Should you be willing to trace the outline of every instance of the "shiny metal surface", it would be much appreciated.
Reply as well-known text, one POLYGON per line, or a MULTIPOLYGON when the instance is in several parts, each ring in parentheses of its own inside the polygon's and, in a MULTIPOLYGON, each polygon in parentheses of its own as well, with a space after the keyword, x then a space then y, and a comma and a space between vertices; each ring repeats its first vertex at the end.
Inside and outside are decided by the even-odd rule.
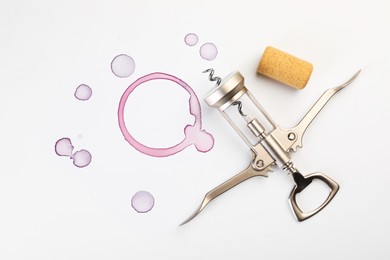
POLYGON ((311 108, 307 113, 295 127, 288 129, 279 126, 275 126, 275 130, 272 134, 281 144, 285 151, 289 152, 291 150, 296 151, 298 147, 301 148, 303 147, 302 143, 302 139, 304 134, 308 127, 314 119, 324 107, 331 98, 337 93, 341 90, 348 86, 359 74, 362 71, 360 70, 352 76, 349 80, 337 87, 326 90, 323 94, 311 108))
POLYGON ((313 173, 308 175, 304 177, 304 179, 311 183, 312 181, 316 179, 321 181, 325 183, 330 188, 330 192, 328 196, 324 202, 319 206, 315 209, 309 212, 303 212, 297 204, 296 199, 297 194, 300 192, 298 188, 300 186, 296 185, 295 185, 289 196, 289 202, 298 221, 303 221, 313 216, 319 212, 328 205, 328 204, 333 198, 335 196, 339 189, 339 185, 333 180, 329 177, 322 173, 318 172, 317 173, 313 173))
POLYGON ((221 111, 225 110, 229 106, 239 99, 239 98, 248 91, 244 85, 244 79, 242 75, 238 72, 234 72, 229 76, 224 79, 220 85, 219 85, 210 92, 204 100, 209 106, 217 108, 221 111))
POLYGON ((309 174, 305 176, 300 173, 293 165, 291 158, 291 152, 296 151, 297 147, 302 147, 302 139, 305 132, 308 127, 321 110, 334 95, 347 86, 360 74, 360 69, 351 79, 337 87, 327 90, 317 101, 299 123, 291 129, 283 128, 275 124, 270 116, 248 90, 244 85, 244 78, 239 72, 235 72, 224 79, 205 99, 206 103, 210 106, 218 109, 229 123, 236 131, 249 147, 252 152, 252 161, 247 168, 230 179, 219 185, 207 193, 198 209, 180 225, 187 223, 197 216, 211 201, 225 192, 242 182, 252 177, 257 176, 267 177, 271 167, 279 163, 283 170, 288 171, 295 183, 288 200, 298 221, 303 221, 313 216, 325 208, 334 197, 339 189, 339 185, 329 177, 323 173, 319 172, 309 174), (315 209, 309 212, 303 212, 298 205, 296 201, 296 196, 307 187, 311 184, 313 180, 323 181, 330 189, 330 193, 324 202, 315 209), (242 112, 242 104, 239 98, 245 93, 259 110, 264 117, 274 128, 267 133, 260 121, 255 118, 250 120, 246 120, 252 117, 242 112), (258 139, 258 143, 253 145, 235 123, 224 111, 229 105, 237 105, 239 114, 248 122, 247 126, 253 134, 258 139))

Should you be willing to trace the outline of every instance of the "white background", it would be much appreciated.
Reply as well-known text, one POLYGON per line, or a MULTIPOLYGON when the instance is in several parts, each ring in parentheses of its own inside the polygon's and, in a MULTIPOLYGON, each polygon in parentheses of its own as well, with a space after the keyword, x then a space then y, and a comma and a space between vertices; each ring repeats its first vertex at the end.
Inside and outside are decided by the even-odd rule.
MULTIPOLYGON (((303 1, 145 1, 2 1, 0 5, 0 183, 0 259, 298 259, 389 259, 390 253, 388 246, 390 226, 390 179, 388 162, 390 139, 389 135, 390 5, 388 1, 303 1), (246 167, 250 160, 249 150, 217 111, 206 106, 202 99, 213 85, 201 71, 212 66, 222 77, 237 69, 245 76, 246 84, 278 124, 287 127, 294 126, 326 88, 338 86, 361 68, 361 74, 350 86, 335 96, 306 132, 303 148, 293 155, 294 164, 304 173, 323 171, 336 180, 342 187, 333 201, 321 213, 301 224, 294 219, 287 200, 293 183, 279 167, 267 178, 252 178, 212 202, 196 219, 181 228, 177 226, 196 208, 207 191, 246 167), (157 71, 172 74, 184 80, 195 90, 201 100, 204 128, 215 136, 215 147, 208 153, 199 153, 193 146, 176 155, 166 158, 155 158, 139 153, 125 141, 118 127, 116 113, 119 100, 126 87, 139 77, 157 71), (256 75, 257 64, 264 49, 268 44, 314 63, 314 70, 308 85, 300 92, 279 83, 256 75), (76 150, 87 149, 93 155, 92 163, 84 169, 76 168, 69 159, 54 154, 54 142, 62 137, 71 137, 76 150), (124 52, 134 58, 136 65, 135 73, 127 79, 116 78, 109 70, 112 57, 124 52), (140 190, 149 190, 156 199, 155 207, 148 214, 138 214, 130 206, 131 195, 140 190), (212 62, 199 58, 199 46, 206 42, 214 42, 220 52, 212 62), (78 101, 73 97, 74 90, 81 83, 91 85, 94 94, 89 101, 78 101), (196 33, 201 41, 194 47, 185 46, 184 37, 189 32, 196 33)), ((156 83, 140 88, 131 95, 126 110, 127 122, 134 122, 130 128, 135 137, 149 145, 169 147, 182 139, 184 125, 194 122, 188 111, 187 93, 172 83, 156 83)), ((312 189, 314 198, 320 196, 312 189)))

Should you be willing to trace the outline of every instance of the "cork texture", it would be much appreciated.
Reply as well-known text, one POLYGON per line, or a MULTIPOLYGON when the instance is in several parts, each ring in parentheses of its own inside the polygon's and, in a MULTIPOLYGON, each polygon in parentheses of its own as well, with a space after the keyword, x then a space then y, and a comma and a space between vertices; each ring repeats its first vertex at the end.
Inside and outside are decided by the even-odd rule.
POLYGON ((270 46, 265 49, 265 50, 261 59, 258 67, 257 72, 263 75, 267 76, 297 89, 303 89, 306 85, 311 75, 313 69, 313 65, 308 62, 286 53, 270 46))

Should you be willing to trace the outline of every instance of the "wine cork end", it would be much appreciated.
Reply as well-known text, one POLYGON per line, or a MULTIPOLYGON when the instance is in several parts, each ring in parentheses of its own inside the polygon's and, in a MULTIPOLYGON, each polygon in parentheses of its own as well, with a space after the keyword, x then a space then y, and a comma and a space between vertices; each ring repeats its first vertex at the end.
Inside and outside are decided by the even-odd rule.
POLYGON ((301 59, 272 47, 268 46, 265 50, 258 66, 257 71, 258 73, 266 76, 276 80, 294 88, 299 89, 303 89, 309 81, 311 74, 313 70, 313 65, 310 63, 301 59))

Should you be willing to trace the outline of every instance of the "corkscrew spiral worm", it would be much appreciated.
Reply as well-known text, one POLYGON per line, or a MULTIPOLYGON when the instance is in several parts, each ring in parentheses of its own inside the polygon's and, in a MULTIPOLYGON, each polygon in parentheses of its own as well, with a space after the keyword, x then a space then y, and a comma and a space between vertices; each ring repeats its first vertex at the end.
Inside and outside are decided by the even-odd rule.
POLYGON ((221 81, 221 78, 216 76, 215 78, 214 75, 214 69, 210 68, 211 69, 208 69, 202 72, 205 73, 209 73, 209 80, 212 81, 216 81, 216 86, 220 85, 221 81))

